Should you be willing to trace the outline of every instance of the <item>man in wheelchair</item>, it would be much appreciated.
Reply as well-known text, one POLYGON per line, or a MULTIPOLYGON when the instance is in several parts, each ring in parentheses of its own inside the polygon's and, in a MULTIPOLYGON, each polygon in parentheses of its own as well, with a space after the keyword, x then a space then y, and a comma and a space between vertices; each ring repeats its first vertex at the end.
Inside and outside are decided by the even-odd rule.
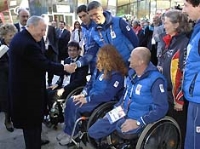
MULTIPOLYGON (((97 64, 96 66, 97 68, 94 72, 91 79, 81 93, 81 94, 72 97, 67 101, 66 102, 66 106, 64 114, 65 122, 64 133, 61 134, 57 136, 57 140, 58 140, 60 145, 66 145, 70 143, 70 136, 72 135, 72 131, 76 120, 81 117, 81 114, 87 112, 91 112, 99 105, 105 102, 107 102, 115 98, 118 98, 120 90, 123 90, 124 86, 124 78, 127 73, 127 69, 123 60, 113 45, 106 45, 101 48, 100 49, 97 55, 97 64)), ((78 129, 77 126, 75 131, 74 136, 78 134, 78 129)))
MULTIPOLYGON (((60 77, 56 83, 48 88, 47 90, 48 96, 48 113, 51 112, 52 105, 59 99, 63 99, 63 102, 65 102, 66 97, 75 89, 80 86, 85 86, 86 82, 87 82, 86 77, 88 73, 88 68, 87 66, 83 66, 85 67, 78 68, 74 73, 70 74, 67 72, 66 71, 65 75, 61 76, 60 77), (65 80, 67 76, 71 76, 70 77, 69 83, 65 83, 68 82, 65 80)), ((81 57, 80 55, 81 49, 78 42, 72 41, 68 43, 68 53, 69 57, 65 59, 64 64, 68 64, 72 63, 76 61, 81 57)), ((60 114, 57 115, 62 117, 63 115, 63 113, 61 111, 60 114)), ((56 123, 58 122, 54 122, 52 123, 56 123)), ((57 111, 58 113, 59 113, 59 111, 57 111)), ((60 118, 62 119, 64 118, 60 118)), ((62 120, 61 121, 62 123, 62 120)))
POLYGON ((151 55, 149 49, 142 47, 138 47, 133 50, 131 54, 130 61, 130 68, 126 82, 126 89, 124 95, 118 103, 114 107, 114 109, 107 113, 103 118, 98 120, 89 128, 88 133, 90 137, 96 140, 100 140, 106 137, 115 131, 120 136, 126 139, 130 138, 131 135, 137 134, 141 132, 146 124, 152 123, 164 117, 168 110, 167 93, 166 81, 162 74, 160 74, 156 67, 150 62, 151 55))

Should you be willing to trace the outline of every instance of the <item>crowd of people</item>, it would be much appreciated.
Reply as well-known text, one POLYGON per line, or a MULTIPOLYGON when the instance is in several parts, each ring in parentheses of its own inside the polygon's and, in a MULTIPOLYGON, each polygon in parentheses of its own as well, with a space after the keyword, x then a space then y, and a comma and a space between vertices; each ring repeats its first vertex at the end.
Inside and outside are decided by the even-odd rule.
MULTIPOLYGON (((161 15, 154 16, 152 24, 147 20, 134 20, 128 22, 122 18, 113 16, 108 11, 104 11, 102 5, 97 1, 92 1, 87 5, 80 5, 76 11, 77 15, 81 21, 75 21, 72 31, 68 30, 66 23, 62 20, 58 22, 54 20, 51 22, 43 16, 31 16, 28 10, 21 8, 18 12, 18 16, 19 22, 14 24, 1 24, 0 29, 0 111, 5 113, 5 126, 8 131, 13 132, 15 128, 23 130, 26 149, 41 149, 41 145, 45 142, 41 138, 42 128, 42 124, 54 101, 60 98, 65 98, 75 89, 80 86, 85 86, 81 93, 66 100, 66 105, 64 111, 64 125, 63 132, 56 137, 60 145, 66 145, 70 143, 70 139, 75 121, 85 112, 91 112, 101 104, 114 99, 119 101, 114 105, 113 112, 120 108, 120 116, 113 120, 108 112, 104 118, 96 121, 88 130, 88 135, 96 140, 102 139, 115 131, 122 135, 127 135, 139 133, 143 130, 145 126, 158 120, 167 115, 175 119, 180 128, 182 141, 181 143, 182 149, 197 149, 200 145, 200 118, 199 114, 200 102, 200 93, 197 86, 200 85, 200 69, 199 65, 200 57, 200 14, 200 2, 193 0, 184 0, 184 6, 182 10, 172 9, 167 11, 161 15), (55 74, 61 77, 54 85, 52 81, 55 74), (92 76, 88 82, 86 78, 88 74, 92 76), (66 81, 67 77, 71 78, 66 81)), ((75 136, 79 131, 77 127, 75 136)))

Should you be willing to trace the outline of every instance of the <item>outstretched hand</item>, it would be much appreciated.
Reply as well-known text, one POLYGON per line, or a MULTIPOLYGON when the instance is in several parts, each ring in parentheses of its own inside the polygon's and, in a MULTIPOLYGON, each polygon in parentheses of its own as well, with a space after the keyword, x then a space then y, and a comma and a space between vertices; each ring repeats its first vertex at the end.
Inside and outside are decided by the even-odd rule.
POLYGON ((74 73, 76 68, 75 65, 71 64, 65 64, 64 66, 64 70, 68 72, 69 73, 74 73))

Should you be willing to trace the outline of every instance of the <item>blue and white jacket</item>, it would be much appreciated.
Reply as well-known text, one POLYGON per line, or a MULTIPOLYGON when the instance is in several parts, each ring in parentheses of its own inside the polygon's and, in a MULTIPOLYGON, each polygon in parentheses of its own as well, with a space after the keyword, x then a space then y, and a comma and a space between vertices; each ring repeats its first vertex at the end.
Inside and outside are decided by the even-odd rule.
POLYGON ((82 65, 84 66, 89 64, 90 69, 90 73, 94 73, 93 72, 96 66, 96 54, 98 50, 99 49, 94 50, 90 50, 90 45, 93 45, 92 41, 93 43, 94 41, 92 39, 92 30, 94 30, 95 23, 91 20, 90 24, 88 25, 83 24, 83 23, 81 24, 82 28, 82 33, 84 45, 84 57, 83 57, 76 62, 78 66, 82 65))
POLYGON ((96 69, 95 70, 92 76, 92 77, 88 83, 85 87, 82 92, 86 97, 87 102, 94 103, 99 103, 106 102, 112 100, 116 98, 118 99, 121 97, 117 97, 121 94, 118 94, 122 91, 123 93, 124 85, 124 76, 119 73, 120 72, 114 71, 112 72, 110 77, 108 79, 104 79, 103 76, 104 74, 96 69))
POLYGON ((189 101, 196 103, 200 103, 200 91, 198 88, 200 85, 200 21, 198 21, 194 27, 193 31, 192 36, 188 45, 187 50, 187 56, 185 68, 183 82, 183 93, 186 99, 189 101))
POLYGON ((126 80, 126 91, 123 98, 120 101, 116 106, 121 105, 126 113, 127 114, 127 118, 130 118, 138 121, 142 124, 140 125, 143 126, 156 121, 160 119, 165 116, 168 110, 167 89, 167 83, 164 77, 161 73, 159 73, 156 67, 151 63, 150 63, 141 77, 137 77, 136 72, 132 69, 129 70, 128 76, 126 80))
POLYGON ((121 18, 117 17, 113 17, 108 11, 104 12, 104 17, 105 15, 106 20, 104 24, 96 24, 91 33, 92 36, 92 40, 88 49, 88 53, 77 63, 77 66, 80 67, 87 64, 95 57, 96 57, 96 53, 99 49, 101 47, 105 45, 106 44, 110 44, 114 45, 119 52, 126 63, 128 64, 128 60, 130 56, 131 51, 139 45, 138 39, 134 32, 130 26, 126 21, 121 18))

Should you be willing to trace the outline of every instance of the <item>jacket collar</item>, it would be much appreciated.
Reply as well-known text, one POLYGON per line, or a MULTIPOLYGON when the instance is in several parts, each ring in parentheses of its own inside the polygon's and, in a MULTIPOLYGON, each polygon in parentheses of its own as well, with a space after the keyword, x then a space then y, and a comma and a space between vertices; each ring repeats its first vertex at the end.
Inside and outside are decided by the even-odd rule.
POLYGON ((106 11, 104 11, 103 14, 105 18, 105 20, 104 24, 96 24, 95 29, 95 30, 99 30, 100 29, 105 30, 111 26, 109 25, 112 25, 113 24, 112 19, 113 18, 110 12, 106 11))

